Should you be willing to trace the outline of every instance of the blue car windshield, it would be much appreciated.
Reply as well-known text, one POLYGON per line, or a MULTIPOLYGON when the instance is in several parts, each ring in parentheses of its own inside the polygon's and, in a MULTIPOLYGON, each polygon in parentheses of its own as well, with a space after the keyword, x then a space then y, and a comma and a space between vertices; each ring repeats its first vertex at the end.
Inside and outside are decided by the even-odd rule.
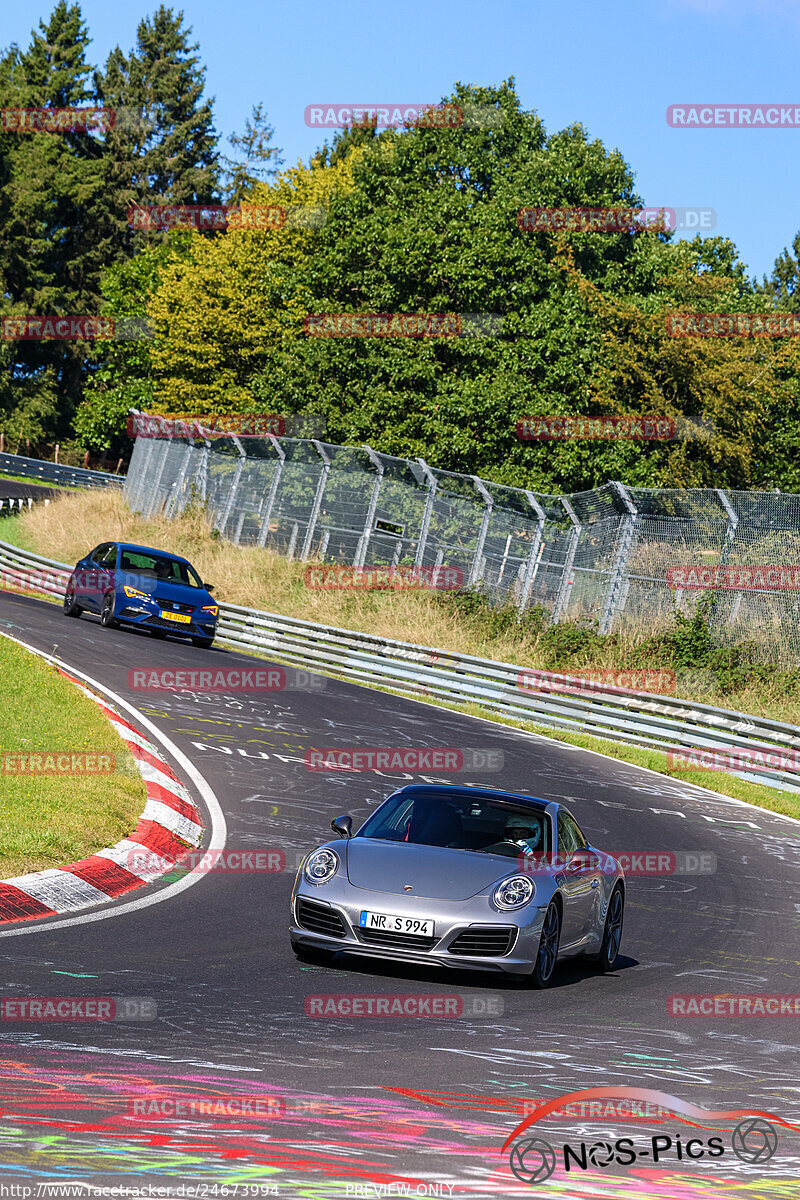
POLYGON ((197 588, 203 588, 203 584, 196 572, 189 564, 169 557, 152 555, 143 552, 123 550, 120 561, 120 570, 140 576, 142 580, 153 580, 197 588))
POLYGON ((413 844, 449 847, 510 857, 550 852, 552 844, 550 820, 545 811, 482 795, 476 790, 474 795, 458 796, 436 791, 391 797, 362 827, 355 836, 387 841, 401 841, 413 844))

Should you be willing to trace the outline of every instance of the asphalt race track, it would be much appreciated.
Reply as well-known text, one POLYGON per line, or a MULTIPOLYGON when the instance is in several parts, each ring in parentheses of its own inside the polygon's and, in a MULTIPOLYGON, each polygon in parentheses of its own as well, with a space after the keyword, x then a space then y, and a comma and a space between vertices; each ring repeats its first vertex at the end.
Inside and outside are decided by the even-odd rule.
POLYGON ((35 484, 28 484, 6 479, 0 478, 0 499, 23 498, 43 499, 62 494, 62 489, 53 488, 35 484))
MULTIPOLYGON (((52 603, 1 593, 0 628, 82 670, 138 709, 191 760, 214 793, 225 816, 228 848, 284 850, 288 869, 282 873, 211 872, 179 891, 163 883, 133 894, 165 897, 144 907, 129 899, 68 918, 5 927, 0 933, 3 996, 120 995, 155 999, 157 1017, 143 1022, 2 1022, 0 1183, 56 1184, 76 1180, 112 1185, 205 1186, 195 1195, 278 1194, 288 1198, 387 1195, 781 1198, 800 1196, 800 1134, 781 1129, 777 1154, 765 1163, 745 1163, 732 1153, 727 1123, 724 1158, 677 1159, 674 1153, 627 1167, 599 1162, 532 1186, 515 1178, 500 1147, 522 1118, 522 1103, 610 1085, 654 1089, 707 1109, 764 1110, 800 1125, 800 1076, 796 1018, 681 1018, 666 1016, 669 995, 720 993, 795 994, 797 987, 799 825, 598 756, 406 699, 328 679, 323 690, 236 694, 135 691, 127 685, 130 668, 254 664, 252 658, 100 627, 94 616, 68 621, 52 603), (341 961, 332 966, 301 966, 287 942, 288 903, 297 856, 330 837, 329 819, 348 810, 357 820, 408 776, 332 775, 307 771, 302 758, 311 746, 489 747, 504 751, 505 770, 462 780, 568 800, 593 844, 610 851, 697 851, 717 856, 713 875, 630 875, 622 956, 616 973, 600 978, 587 966, 562 966, 554 988, 540 993, 494 977, 341 961), (468 1018, 322 1018, 306 1016, 305 998, 318 993, 455 995, 487 1002, 468 1018), (166 1116, 133 1105, 157 1097, 197 1101, 190 1116, 166 1116), (238 1101, 259 1098, 270 1115, 237 1114, 238 1101)), ((630 1135, 643 1148, 654 1134, 709 1137, 678 1119, 623 1121, 574 1118, 544 1121, 531 1130, 557 1147, 630 1135)), ((199 790, 166 752, 203 812, 199 790)))

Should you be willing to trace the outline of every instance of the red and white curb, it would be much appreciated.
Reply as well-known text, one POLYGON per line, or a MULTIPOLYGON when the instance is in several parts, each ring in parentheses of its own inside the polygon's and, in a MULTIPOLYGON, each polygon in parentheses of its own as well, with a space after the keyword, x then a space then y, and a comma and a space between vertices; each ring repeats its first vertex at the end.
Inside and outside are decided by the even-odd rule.
POLYGON ((121 715, 109 701, 97 695, 77 679, 59 667, 59 673, 78 687, 82 693, 95 702, 127 745, 145 782, 147 801, 134 832, 114 846, 99 851, 87 858, 57 869, 49 869, 0 881, 0 924, 53 916, 106 902, 154 880, 177 865, 203 840, 204 823, 187 791, 150 741, 121 715))

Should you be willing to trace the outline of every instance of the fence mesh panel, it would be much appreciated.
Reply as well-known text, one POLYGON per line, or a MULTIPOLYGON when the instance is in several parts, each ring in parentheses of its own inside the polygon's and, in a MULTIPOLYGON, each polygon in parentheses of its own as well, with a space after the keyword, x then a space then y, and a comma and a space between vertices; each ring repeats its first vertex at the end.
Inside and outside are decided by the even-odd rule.
POLYGON ((635 488, 612 483, 591 491, 561 497, 533 493, 383 454, 368 447, 344 447, 304 439, 216 437, 209 441, 141 436, 136 439, 125 487, 129 505, 145 516, 177 516, 193 501, 204 504, 215 527, 233 543, 257 545, 289 557, 367 567, 409 565, 450 568, 447 579, 482 589, 498 603, 541 607, 552 621, 591 621, 601 630, 654 631, 669 624, 676 606, 688 614, 702 593, 711 592, 709 618, 721 642, 755 641, 764 660, 796 664, 800 651, 800 494, 635 488), (693 567, 695 577, 672 572, 693 567))

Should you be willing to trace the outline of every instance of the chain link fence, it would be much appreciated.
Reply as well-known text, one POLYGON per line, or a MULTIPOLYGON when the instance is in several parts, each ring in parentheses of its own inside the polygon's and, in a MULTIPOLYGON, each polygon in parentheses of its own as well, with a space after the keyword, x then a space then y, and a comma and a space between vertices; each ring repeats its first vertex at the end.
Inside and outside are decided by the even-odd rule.
POLYGON ((202 503, 219 533, 234 544, 260 546, 291 559, 337 562, 358 567, 410 566, 459 568, 465 586, 478 587, 499 603, 542 607, 553 623, 576 619, 593 622, 599 631, 654 631, 669 625, 676 606, 689 613, 702 590, 697 582, 718 571, 710 620, 721 642, 756 641, 766 660, 795 665, 800 655, 800 494, 636 488, 613 482, 591 491, 565 496, 543 495, 380 453, 369 447, 344 447, 306 439, 215 436, 211 439, 137 436, 125 486, 128 505, 145 516, 177 517, 192 502, 202 503), (672 572, 681 567, 697 568, 686 588, 672 572), (733 568, 764 568, 742 583, 733 568))

